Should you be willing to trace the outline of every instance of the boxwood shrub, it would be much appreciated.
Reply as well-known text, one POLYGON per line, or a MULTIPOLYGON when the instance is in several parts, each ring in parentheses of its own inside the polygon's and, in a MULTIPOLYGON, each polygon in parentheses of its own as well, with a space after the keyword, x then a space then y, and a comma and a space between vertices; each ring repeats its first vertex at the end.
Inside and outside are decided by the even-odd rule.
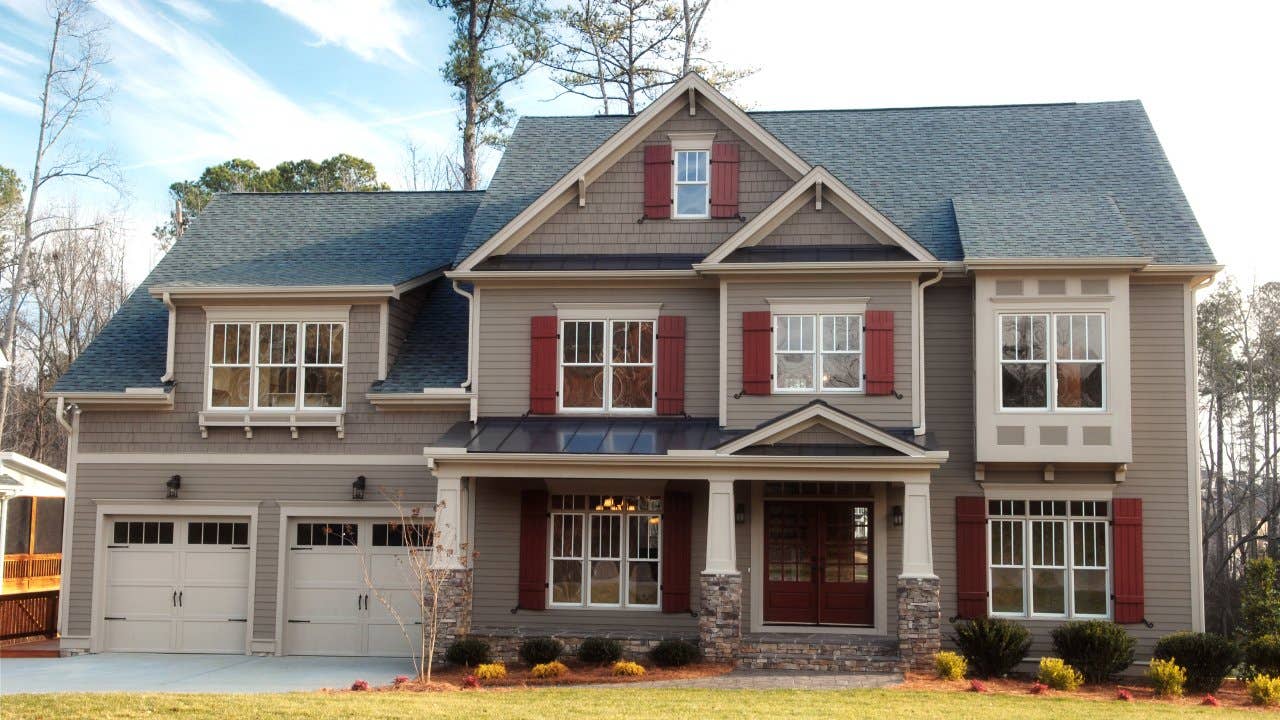
POLYGON ((655 664, 664 667, 674 667, 688 665, 702 660, 702 653, 698 646, 688 641, 679 639, 670 639, 661 642, 651 650, 650 655, 655 664))
POLYGON ((518 651, 519 655, 524 662, 531 666, 543 665, 557 661, 565 649, 563 643, 553 638, 547 637, 534 637, 526 640, 521 644, 518 651))
POLYGON ((1135 641, 1121 625, 1101 620, 1068 622, 1054 629, 1051 634, 1053 645, 1058 656, 1083 674, 1086 682, 1093 683, 1105 682, 1133 664, 1135 649, 1135 641))
POLYGON ((490 645, 482 639, 471 637, 462 637, 454 642, 446 649, 445 656, 446 661, 452 664, 473 667, 492 662, 490 645))
POLYGON ((578 649, 578 658, 585 663, 598 664, 607 664, 616 662, 621 659, 623 650, 622 645, 619 641, 605 638, 591 637, 583 640, 578 649))
POLYGON ((1226 677, 1241 660, 1241 651, 1234 642, 1217 634, 1202 632, 1179 632, 1161 638, 1154 647, 1153 658, 1161 660, 1175 660, 1187 673, 1186 690, 1197 693, 1211 693, 1217 691, 1226 677))
POLYGON ((1026 628, 1009 620, 996 618, 977 618, 970 620, 963 620, 955 624, 955 633, 951 638, 967 661, 970 672, 982 678, 1005 676, 1021 662, 1031 644, 1031 636, 1026 628))

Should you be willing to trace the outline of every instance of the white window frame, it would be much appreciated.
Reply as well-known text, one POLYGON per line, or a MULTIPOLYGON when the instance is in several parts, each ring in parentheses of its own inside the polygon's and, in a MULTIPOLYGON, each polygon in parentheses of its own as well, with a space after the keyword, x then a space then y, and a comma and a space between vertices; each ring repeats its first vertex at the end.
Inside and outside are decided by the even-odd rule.
POLYGON ((656 415, 657 378, 657 341, 658 323, 657 314, 631 317, 635 313, 622 313, 621 316, 605 317, 591 317, 561 316, 558 320, 557 347, 557 412, 563 414, 656 415), (564 356, 564 340, 566 323, 599 322, 604 326, 604 337, 602 351, 603 378, 602 383, 602 405, 598 407, 565 407, 564 402, 564 367, 596 367, 598 363, 566 363, 564 356), (650 403, 647 408, 614 408, 612 404, 613 366, 622 367, 650 367, 652 372, 650 403), (613 327, 615 323, 646 322, 652 324, 650 363, 614 363, 612 356, 613 327))
POLYGON ((1060 312, 1036 311, 1001 311, 996 314, 995 334, 997 376, 995 380, 998 399, 998 411, 1002 413, 1039 413, 1047 412, 1096 414, 1108 412, 1110 387, 1107 371, 1107 313, 1098 311, 1060 312), (1097 363, 1102 373, 1102 402, 1100 407, 1059 407, 1057 401, 1057 367, 1060 362, 1066 364, 1097 363), (1017 364, 1043 364, 1046 368, 1046 396, 1044 405, 1037 407, 1008 407, 1004 405, 1003 386, 1003 366, 1017 364), (1018 318, 1023 317, 1045 317, 1046 324, 1044 360, 1006 360, 1003 356, 1003 323, 1005 318, 1018 318), (1099 359, 1060 358, 1058 354, 1057 331, 1057 318, 1074 316, 1097 317, 1101 320, 1099 359))
POLYGON ((348 351, 350 340, 350 328, 347 320, 322 318, 290 319, 268 318, 252 320, 243 318, 221 317, 210 311, 206 329, 204 410, 210 413, 226 413, 243 412, 272 415, 337 414, 344 413, 350 369, 348 363, 348 351), (295 404, 290 407, 262 407, 258 406, 259 369, 266 367, 289 367, 276 364, 260 364, 258 358, 258 341, 262 327, 277 324, 294 325, 297 333, 293 366, 296 370, 295 391, 295 404), (213 372, 215 367, 244 367, 244 364, 212 363, 214 328, 219 325, 246 325, 250 325, 249 367, 250 377, 249 402, 248 406, 214 406, 212 402, 213 388, 213 372), (343 344, 341 364, 323 364, 305 363, 305 327, 314 324, 340 325, 343 329, 343 344), (332 407, 305 406, 305 371, 307 367, 341 367, 343 371, 340 405, 332 407))
POLYGON ((1111 519, 1114 508, 1111 496, 1081 497, 1072 492, 1059 495, 1032 495, 1016 498, 1002 494, 997 497, 987 496, 984 501, 1023 502, 1023 514, 991 515, 988 507, 986 564, 988 593, 987 608, 989 616, 1014 619, 1110 619, 1114 614, 1113 591, 1113 556, 1111 519), (1033 576, 1036 569, 1059 569, 1055 566, 1036 564, 1033 552, 1032 526, 1038 522, 1061 523, 1064 534, 1064 603, 1065 613, 1043 613, 1035 611, 1033 576), (1075 607, 1075 575, 1077 570, 1105 570, 1105 614, 1077 613, 1075 607), (1021 568, 1023 580, 1023 608, 1021 612, 998 612, 994 610, 994 569, 1001 568, 1021 568), (1022 565, 997 565, 992 562, 995 535, 994 528, 997 522, 1022 523, 1022 565), (1105 545, 1104 566, 1078 564, 1075 557, 1074 532, 1076 524, 1102 525, 1105 545), (1072 514, 1072 502, 1107 502, 1109 513, 1105 516, 1072 514), (1066 502, 1067 511, 1065 515, 1031 515, 1031 502, 1066 502))
MULTIPOLYGON (((621 609, 639 611, 662 611, 663 528, 658 531, 657 560, 638 559, 634 562, 655 565, 658 588, 655 604, 628 604, 631 562, 629 536, 632 517, 649 518, 657 516, 662 524, 666 509, 665 504, 660 512, 655 512, 637 507, 636 511, 622 510, 594 510, 587 501, 584 510, 572 509, 549 509, 547 544, 548 552, 546 605, 550 608, 595 609, 621 609), (619 603, 595 603, 591 601, 591 565, 596 560, 619 562, 619 603), (617 517, 622 531, 618 558, 596 556, 591 553, 592 517, 617 517), (555 602, 554 597, 554 562, 564 560, 581 562, 581 600, 577 602, 555 602), (581 556, 575 557, 556 555, 554 541, 556 516, 576 516, 581 518, 581 556)), ((584 493, 565 493, 570 496, 584 496, 584 493)))
POLYGON ((672 184, 672 217, 676 219, 710 219, 711 179, 711 148, 688 147, 679 149, 673 149, 672 184), (704 186, 706 190, 706 201, 701 212, 685 214, 680 213, 679 190, 680 186, 704 186), (680 157, 683 154, 701 155, 705 156, 706 173, 705 180, 699 181, 681 181, 679 177, 680 157))
POLYGON ((773 323, 770 340, 771 348, 771 371, 773 392, 779 394, 865 394, 865 310, 858 312, 847 311, 825 312, 796 312, 774 313, 772 317, 773 323), (808 388, 787 388, 779 386, 778 354, 812 354, 813 386, 808 388), (858 367, 855 375, 859 381, 857 387, 824 387, 822 379, 822 356, 828 354, 837 355, 856 354, 858 358, 858 367), (851 335, 857 338, 857 351, 823 350, 822 333, 823 319, 834 317, 856 318, 858 327, 851 335), (813 323, 813 350, 782 351, 777 348, 778 340, 781 336, 781 321, 789 318, 811 318, 813 323))

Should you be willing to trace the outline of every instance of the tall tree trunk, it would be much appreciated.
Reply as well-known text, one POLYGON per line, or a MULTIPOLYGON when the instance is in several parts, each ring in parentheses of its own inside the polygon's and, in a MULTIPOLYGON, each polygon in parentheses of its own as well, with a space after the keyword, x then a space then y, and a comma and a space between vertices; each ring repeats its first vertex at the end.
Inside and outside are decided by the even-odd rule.
MULTIPOLYGON (((463 159, 463 185, 465 190, 475 190, 478 186, 478 165, 477 161, 478 145, 477 129, 478 113, 477 81, 474 71, 468 73, 468 78, 464 84, 464 118, 462 143, 463 159)), ((480 63, 478 29, 478 0, 471 0, 469 7, 468 30, 468 62, 470 68, 478 68, 480 63)))

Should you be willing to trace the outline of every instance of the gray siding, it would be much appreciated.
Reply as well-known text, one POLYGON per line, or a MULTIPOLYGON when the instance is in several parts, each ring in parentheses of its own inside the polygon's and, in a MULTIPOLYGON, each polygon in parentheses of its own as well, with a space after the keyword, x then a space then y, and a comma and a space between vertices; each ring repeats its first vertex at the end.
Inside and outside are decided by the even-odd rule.
POLYGON ((530 336, 530 317, 556 314, 555 302, 662 303, 660 314, 686 316, 686 360, 685 411, 692 416, 713 417, 718 413, 718 290, 713 287, 613 287, 604 289, 588 288, 482 288, 479 293, 480 321, 477 390, 479 394, 479 408, 481 416, 504 416, 521 415, 529 410, 530 336))
POLYGON ((66 635, 87 635, 90 631, 91 595, 95 549, 96 500, 152 500, 164 498, 164 481, 173 473, 182 475, 181 499, 172 502, 177 509, 186 501, 259 501, 253 634, 255 640, 272 640, 275 632, 280 538, 280 501, 350 501, 351 483, 358 474, 368 477, 367 497, 372 501, 385 497, 383 492, 401 496, 407 502, 434 501, 436 483, 423 465, 413 466, 324 465, 140 464, 115 464, 82 464, 77 466, 71 565, 64 588, 69 606, 69 624, 66 635))
POLYGON ((727 318, 727 426, 736 428, 751 427, 818 398, 834 406, 877 424, 902 427, 912 424, 911 329, 911 283, 903 280, 851 280, 765 282, 745 281, 728 283, 727 318), (895 388, 903 397, 832 393, 782 394, 734 397, 742 388, 742 312, 769 310, 768 298, 789 298, 793 297, 869 297, 868 309, 894 311, 895 388))
POLYGON ((876 240, 838 209, 829 204, 821 211, 816 210, 811 201, 804 204, 765 238, 759 242, 759 246, 861 245, 876 245, 876 240))
MULTIPOLYGON (((553 254, 708 253, 742 226, 740 220, 653 220, 637 223, 643 216, 643 144, 629 152, 587 189, 587 206, 579 207, 576 200, 569 203, 512 250, 512 254, 553 254)), ((749 220, 792 185, 788 177, 706 110, 700 107, 697 115, 678 114, 649 136, 644 144, 669 142, 668 132, 716 131, 716 142, 738 142, 740 151, 739 211, 749 220)))

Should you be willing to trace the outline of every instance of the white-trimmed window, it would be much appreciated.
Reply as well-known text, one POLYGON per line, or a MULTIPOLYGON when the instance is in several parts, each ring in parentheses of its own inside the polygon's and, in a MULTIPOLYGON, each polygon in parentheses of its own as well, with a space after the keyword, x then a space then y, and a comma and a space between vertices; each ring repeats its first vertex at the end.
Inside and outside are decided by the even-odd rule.
POLYGON ((989 594, 990 611, 993 616, 1018 617, 1063 617, 1104 618, 1110 616, 1110 551, 1109 502, 1104 500, 989 500, 988 504, 989 594))
POLYGON ((1032 314, 1002 314, 998 317, 1000 334, 1001 408, 1008 410, 1098 410, 1105 406, 1105 319, 1102 313, 1032 314))
POLYGON ((209 365, 207 405, 210 410, 261 410, 268 411, 333 410, 343 408, 345 369, 345 322, 212 322, 209 331, 209 365))
POLYGON ((552 606, 567 607, 658 608, 660 600, 659 586, 661 555, 661 532, 662 498, 655 496, 552 495, 551 503, 549 541, 550 583, 550 601, 552 606))
POLYGON ((859 314, 783 314, 774 316, 774 390, 778 392, 858 392, 863 390, 863 316, 859 314))
POLYGON ((674 153, 674 218, 708 218, 710 214, 710 149, 676 149, 674 153))
POLYGON ((560 388, 559 399, 561 410, 631 413, 652 413, 655 409, 655 320, 620 320, 594 319, 590 320, 562 320, 560 324, 560 388))

